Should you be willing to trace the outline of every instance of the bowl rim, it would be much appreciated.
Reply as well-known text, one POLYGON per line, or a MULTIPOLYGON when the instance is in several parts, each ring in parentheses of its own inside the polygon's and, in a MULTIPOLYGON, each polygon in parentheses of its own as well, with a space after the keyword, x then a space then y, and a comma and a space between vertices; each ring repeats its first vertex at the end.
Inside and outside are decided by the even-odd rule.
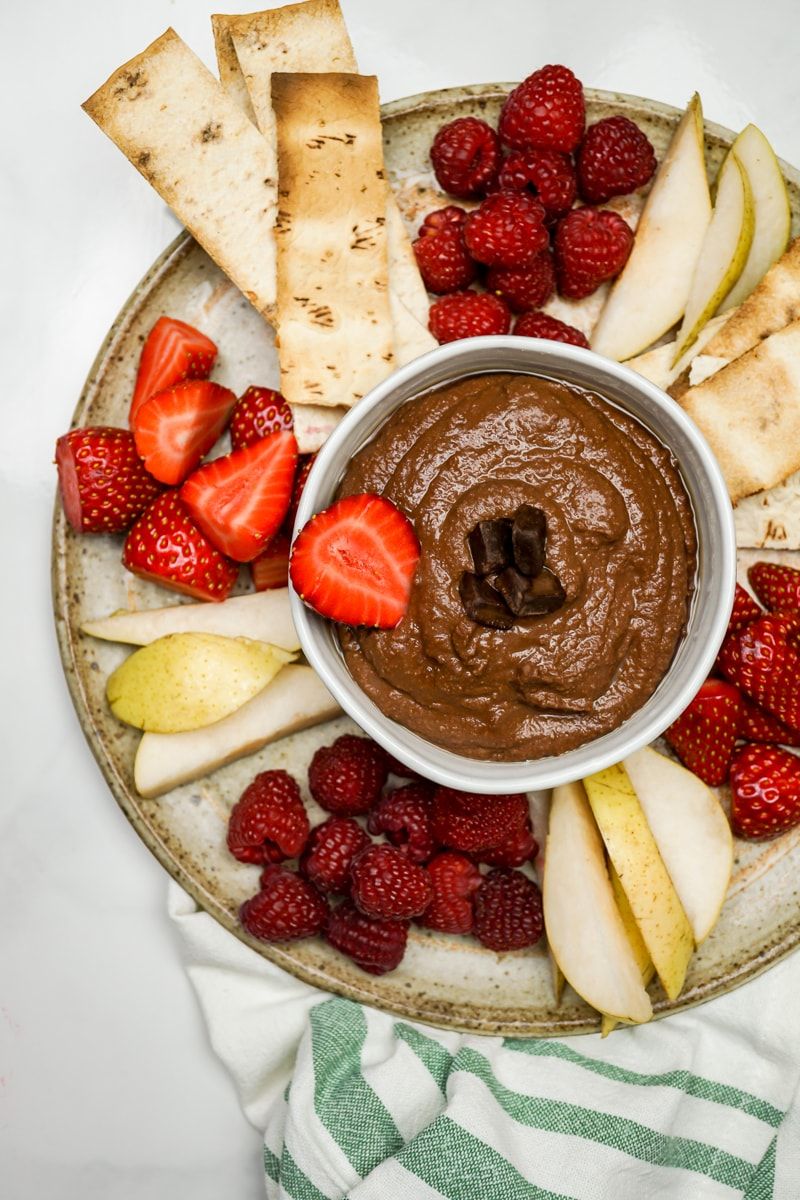
MULTIPOLYGON (((364 445, 398 407, 419 395, 472 375, 505 371, 558 377, 552 362, 578 365, 599 376, 595 389, 613 405, 626 412, 625 404, 604 393, 603 378, 609 377, 632 389, 679 427, 702 468, 714 507, 709 519, 719 538, 714 547, 718 602, 706 641, 691 649, 693 666, 668 699, 669 679, 688 641, 695 616, 697 586, 682 640, 668 670, 648 700, 617 728, 558 755, 526 760, 471 759, 436 744, 385 716, 354 680, 340 652, 330 652, 325 631, 331 623, 306 606, 289 582, 291 612, 304 655, 344 711, 389 753, 434 782, 461 790, 493 794, 544 789, 575 781, 602 770, 654 741, 683 711, 709 673, 723 639, 733 603, 736 578, 736 544, 733 511, 722 472, 703 434, 675 400, 633 369, 584 348, 550 340, 494 335, 445 343, 392 372, 348 412, 319 451, 305 485, 297 512, 291 541, 310 517, 333 500, 318 493, 357 431, 366 429, 356 449, 364 445), (452 363, 449 377, 411 392, 373 426, 371 415, 392 395, 436 367, 452 363), (499 354, 511 349, 530 358, 530 369, 494 367, 470 369, 469 362, 491 352, 499 354), (551 361, 537 368, 536 361, 541 355, 551 361), (580 754, 580 766, 573 761, 580 754)), ((698 541, 697 585, 703 552, 700 523, 680 453, 636 413, 630 413, 673 453, 691 502, 698 541)), ((336 480, 340 479, 346 463, 341 464, 336 480)))

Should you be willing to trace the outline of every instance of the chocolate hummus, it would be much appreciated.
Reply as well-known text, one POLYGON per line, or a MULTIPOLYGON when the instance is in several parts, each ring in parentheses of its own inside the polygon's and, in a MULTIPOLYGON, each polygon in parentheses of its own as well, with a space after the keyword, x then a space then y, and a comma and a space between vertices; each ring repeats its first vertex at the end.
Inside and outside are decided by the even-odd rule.
POLYGON ((598 396, 534 376, 499 374, 472 377, 413 400, 400 407, 350 464, 339 495, 370 491, 384 494, 412 519, 422 547, 408 612, 395 630, 341 628, 341 642, 351 675, 384 713, 436 744, 477 759, 520 760, 560 753, 615 729, 648 699, 665 673, 684 630, 695 569, 695 532, 690 504, 670 453, 645 428, 598 396), (508 628, 490 628, 470 618, 458 592, 463 575, 475 569, 468 539, 479 522, 507 517, 528 503, 542 509, 547 521, 547 571, 557 576, 566 597, 557 611, 518 619, 508 628))

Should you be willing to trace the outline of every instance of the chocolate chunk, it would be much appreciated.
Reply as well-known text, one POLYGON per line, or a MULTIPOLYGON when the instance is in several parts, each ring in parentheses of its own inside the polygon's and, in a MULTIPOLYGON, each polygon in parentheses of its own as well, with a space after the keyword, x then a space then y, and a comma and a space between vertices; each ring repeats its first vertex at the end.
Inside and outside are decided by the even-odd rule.
POLYGON ((513 562, 512 539, 512 520, 507 517, 479 522, 468 536, 468 543, 477 575, 488 575, 502 570, 513 562))
POLYGON ((520 617, 540 615, 554 611, 562 606, 565 600, 565 592, 558 578, 546 566, 534 580, 523 574, 514 567, 509 567, 494 579, 496 589, 502 596, 511 612, 520 617))
POLYGON ((463 572, 459 587, 459 592, 462 604, 468 617, 479 624, 492 628, 506 630, 514 624, 514 618, 497 590, 484 579, 470 572, 463 572))
POLYGON ((544 566, 547 525, 545 513, 538 507, 528 504, 522 504, 513 518, 512 535, 513 559, 515 566, 522 574, 531 577, 538 576, 544 566))

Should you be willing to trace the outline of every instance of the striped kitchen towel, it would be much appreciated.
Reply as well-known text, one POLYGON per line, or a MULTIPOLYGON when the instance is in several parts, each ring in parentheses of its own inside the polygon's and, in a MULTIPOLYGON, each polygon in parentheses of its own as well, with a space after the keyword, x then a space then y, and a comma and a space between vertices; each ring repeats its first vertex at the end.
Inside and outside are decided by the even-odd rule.
POLYGON ((170 912, 180 932, 188 971, 207 1020, 212 1045, 234 1076, 247 1117, 264 1133, 265 1186, 270 1200, 580 1200, 736 1200, 800 1200, 800 1122, 796 1092, 800 1068, 800 955, 744 987, 703 1007, 641 1028, 620 1030, 604 1041, 597 1036, 556 1040, 506 1039, 460 1035, 417 1025, 326 994, 298 982, 238 942, 171 883, 170 912))

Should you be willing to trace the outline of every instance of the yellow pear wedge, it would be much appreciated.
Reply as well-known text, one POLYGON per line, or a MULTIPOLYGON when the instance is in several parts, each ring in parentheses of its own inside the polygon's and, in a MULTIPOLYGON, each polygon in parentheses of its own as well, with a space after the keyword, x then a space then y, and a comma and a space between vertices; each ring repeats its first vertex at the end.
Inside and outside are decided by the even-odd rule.
POLYGON ((786 184, 780 165, 768 140, 756 126, 750 124, 739 134, 732 147, 747 175, 752 195, 754 214, 754 228, 752 242, 746 262, 738 279, 724 300, 720 311, 727 312, 744 301, 761 281, 768 270, 783 254, 789 242, 791 223, 791 212, 786 184))
POLYGON ((675 761, 647 747, 626 758, 624 766, 641 805, 660 853, 691 926, 695 943, 699 944, 707 937, 716 922, 727 892, 733 862, 733 842, 729 823, 716 796, 697 776, 675 761))
POLYGON ((726 157, 719 174, 714 211, 706 233, 693 277, 682 325, 677 336, 674 365, 696 343, 699 333, 714 314, 741 275, 749 255, 755 226, 755 211, 749 178, 736 152, 733 148, 726 157))
POLYGON ((681 990, 694 945, 691 927, 660 854, 635 791, 623 766, 618 764, 586 778, 584 782, 590 805, 610 858, 617 872, 640 932, 664 989, 670 999, 675 999, 681 990))
POLYGON ((705 164, 702 104, 699 95, 694 94, 677 128, 657 173, 637 227, 633 249, 624 269, 612 288, 591 338, 592 349, 612 359, 623 361, 641 353, 676 324, 683 314, 689 295, 692 278, 711 216, 712 208, 705 164))
POLYGON ((243 638, 228 638, 210 634, 182 633, 161 638, 135 651, 110 676, 107 683, 107 698, 114 714, 121 720, 143 730, 166 733, 197 729, 219 720, 234 711, 263 689, 293 656, 277 647, 243 638))
MULTIPOLYGON (((641 972, 642 983, 646 987, 653 977, 655 970, 648 951, 645 945, 618 875, 611 863, 608 867, 610 880, 616 903, 620 913, 631 948, 641 972)), ((619 1023, 616 1018, 603 1014, 601 1025, 601 1036, 606 1037, 619 1023)))
POLYGON ((581 783, 573 783, 554 788, 551 805, 543 883, 543 909, 549 949, 565 978, 580 996, 599 1011, 618 1019, 636 1023, 645 1022, 653 1015, 651 1001, 642 983, 641 972, 617 907, 606 867, 602 841, 581 783))

